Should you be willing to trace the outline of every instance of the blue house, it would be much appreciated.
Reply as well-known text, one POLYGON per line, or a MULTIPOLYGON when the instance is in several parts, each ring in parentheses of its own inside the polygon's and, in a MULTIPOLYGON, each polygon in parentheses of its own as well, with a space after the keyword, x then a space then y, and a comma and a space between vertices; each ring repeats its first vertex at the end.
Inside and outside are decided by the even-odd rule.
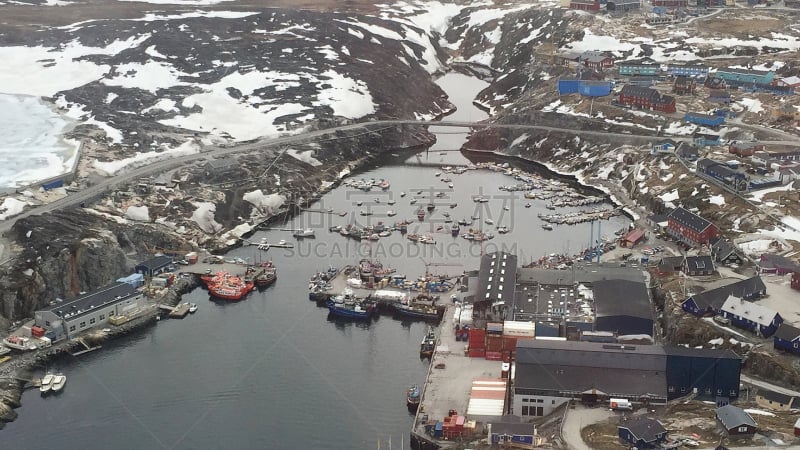
POLYGON ((739 393, 742 358, 730 349, 697 349, 678 346, 667 346, 663 348, 667 356, 667 366, 666 375, 668 391, 668 399, 671 400, 692 394, 700 398, 729 401, 738 397, 739 393))
POLYGON ((792 326, 786 323, 782 323, 773 337, 773 344, 775 349, 786 351, 799 355, 800 355, 800 329, 792 326))
POLYGON ((650 62, 634 61, 628 61, 617 64, 619 75, 624 76, 654 76, 660 74, 660 64, 650 62))
POLYGON ((730 104, 732 100, 730 93, 725 90, 721 89, 712 89, 709 94, 707 100, 711 102, 727 104, 730 104))
POLYGON ((715 134, 705 133, 696 132, 693 136, 693 144, 701 146, 710 146, 721 145, 721 137, 715 134))
POLYGON ((670 154, 674 152, 676 147, 676 142, 670 139, 665 140, 660 142, 653 145, 652 149, 651 154, 655 155, 656 154, 670 154))
POLYGON ((675 76, 700 77, 704 77, 708 75, 710 68, 706 65, 685 64, 681 65, 669 65, 667 70, 670 75, 675 76))
POLYGON ((651 449, 655 448, 662 442, 666 440, 667 432, 662 423, 657 420, 645 417, 636 417, 623 422, 618 428, 618 435, 620 442, 624 445, 641 449, 651 449))
POLYGON ((498 444, 502 446, 517 446, 525 448, 532 448, 541 443, 541 438, 537 435, 535 425, 531 423, 519 423, 504 421, 499 422, 493 422, 488 424, 489 443, 494 445, 498 444))
POLYGON ((687 112, 684 117, 684 121, 688 123, 698 124, 699 125, 713 127, 717 127, 721 125, 725 122, 725 116, 711 115, 693 112, 687 112))
POLYGON ((783 319, 777 312, 762 305, 738 298, 733 295, 729 295, 720 310, 722 316, 729 319, 732 325, 742 328, 764 337, 769 337, 774 334, 783 321, 783 319))
POLYGON ((735 295, 739 298, 749 300, 756 299, 766 294, 766 286, 759 276, 755 276, 750 278, 692 295, 681 304, 684 311, 699 317, 711 315, 716 315, 720 310, 730 295, 735 295))

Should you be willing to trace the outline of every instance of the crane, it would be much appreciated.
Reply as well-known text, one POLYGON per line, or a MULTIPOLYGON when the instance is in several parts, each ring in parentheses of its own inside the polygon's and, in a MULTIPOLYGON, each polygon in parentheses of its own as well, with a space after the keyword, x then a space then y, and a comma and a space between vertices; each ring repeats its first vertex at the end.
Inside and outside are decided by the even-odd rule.
POLYGON ((425 266, 425 278, 427 279, 430 275, 429 271, 429 267, 455 267, 459 266, 463 267, 463 263, 457 263, 435 262, 426 262, 421 256, 420 259, 425 266))

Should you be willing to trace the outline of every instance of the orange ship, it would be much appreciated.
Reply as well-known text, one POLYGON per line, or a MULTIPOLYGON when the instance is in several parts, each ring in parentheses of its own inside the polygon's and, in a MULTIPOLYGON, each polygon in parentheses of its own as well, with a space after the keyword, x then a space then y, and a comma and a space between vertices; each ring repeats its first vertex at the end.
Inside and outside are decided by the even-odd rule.
POLYGON ((232 275, 226 272, 219 272, 212 276, 204 276, 200 278, 205 282, 208 289, 212 296, 226 300, 236 301, 241 299, 254 288, 254 283, 245 281, 242 277, 232 275))

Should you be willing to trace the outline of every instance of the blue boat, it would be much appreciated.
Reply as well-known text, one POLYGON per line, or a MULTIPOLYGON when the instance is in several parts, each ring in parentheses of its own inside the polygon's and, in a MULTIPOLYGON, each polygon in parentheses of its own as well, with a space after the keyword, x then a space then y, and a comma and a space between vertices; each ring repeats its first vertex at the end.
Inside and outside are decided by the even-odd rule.
POLYGON ((336 316, 354 319, 370 319, 375 309, 375 304, 364 300, 356 298, 351 289, 346 289, 343 293, 332 298, 327 301, 327 306, 331 314, 336 316))

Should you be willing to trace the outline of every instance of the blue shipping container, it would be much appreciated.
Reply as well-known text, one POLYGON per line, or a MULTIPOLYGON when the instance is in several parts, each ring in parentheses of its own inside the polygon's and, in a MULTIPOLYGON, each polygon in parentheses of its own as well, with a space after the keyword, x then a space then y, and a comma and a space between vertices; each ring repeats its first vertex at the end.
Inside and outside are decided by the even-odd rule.
POLYGON ((44 190, 50 190, 56 188, 62 187, 64 183, 62 179, 52 181, 48 182, 41 185, 44 190))
POLYGON ((568 94, 577 93, 580 87, 581 81, 576 79, 559 79, 558 84, 558 89, 559 95, 564 95, 568 94))
POLYGON ((609 82, 597 82, 583 81, 579 86, 579 93, 584 96, 595 97, 607 96, 611 94, 612 84, 609 82))

